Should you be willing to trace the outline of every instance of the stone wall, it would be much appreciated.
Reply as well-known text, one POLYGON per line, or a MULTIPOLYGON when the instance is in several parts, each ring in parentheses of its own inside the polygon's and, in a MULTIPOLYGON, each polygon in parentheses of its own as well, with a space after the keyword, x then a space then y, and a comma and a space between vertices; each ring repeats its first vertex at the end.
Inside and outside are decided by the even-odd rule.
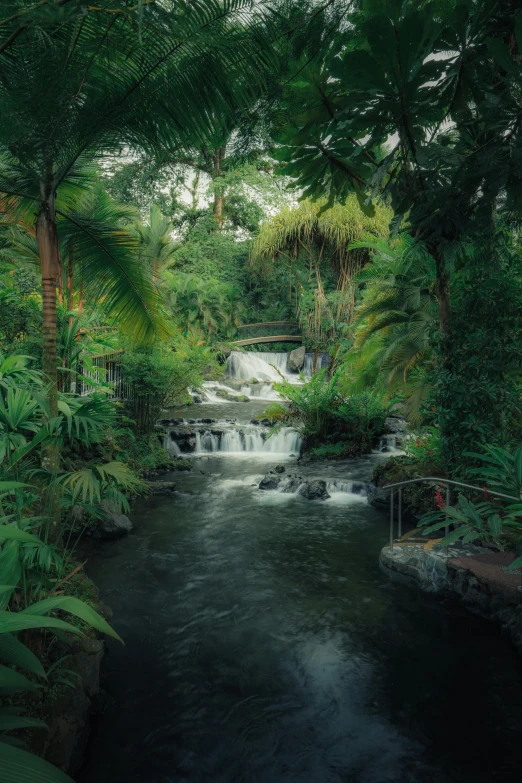
POLYGON ((392 552, 387 545, 380 552, 380 567, 392 578, 418 585, 422 590, 459 600, 469 610, 485 618, 499 623, 503 631, 509 634, 518 651, 522 654, 522 592, 518 590, 520 583, 520 575, 508 574, 503 570, 513 558, 512 554, 491 552, 475 545, 452 545, 447 550, 437 545, 425 552, 423 544, 406 543, 394 544, 392 552))

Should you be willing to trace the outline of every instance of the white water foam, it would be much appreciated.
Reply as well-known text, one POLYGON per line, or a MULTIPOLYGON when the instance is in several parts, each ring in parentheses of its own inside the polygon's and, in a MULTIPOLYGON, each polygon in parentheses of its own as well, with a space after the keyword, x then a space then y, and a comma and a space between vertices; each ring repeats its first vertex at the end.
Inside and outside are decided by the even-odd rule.
POLYGON ((298 380, 298 374, 289 372, 288 361, 289 353, 283 352, 242 352, 234 351, 228 356, 226 374, 233 379, 247 381, 254 379, 264 381, 282 381, 281 376, 290 381, 298 380))
POLYGON ((234 454, 278 454, 282 455, 299 454, 301 446, 301 438, 298 432, 290 428, 283 428, 269 438, 263 437, 264 432, 259 427, 231 428, 221 432, 207 430, 195 432, 196 443, 195 450, 196 455, 215 453, 234 454))

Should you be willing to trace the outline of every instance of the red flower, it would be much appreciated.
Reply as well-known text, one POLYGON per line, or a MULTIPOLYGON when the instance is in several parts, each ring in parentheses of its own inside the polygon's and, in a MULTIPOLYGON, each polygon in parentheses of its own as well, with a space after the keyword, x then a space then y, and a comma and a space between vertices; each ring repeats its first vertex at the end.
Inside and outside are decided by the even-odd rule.
POLYGON ((435 503, 436 507, 440 510, 443 510, 445 507, 445 502, 439 489, 437 489, 435 493, 435 503))
POLYGON ((487 488, 485 487, 483 487, 483 491, 486 499, 488 502, 491 502, 491 498, 490 493, 489 493, 487 488))

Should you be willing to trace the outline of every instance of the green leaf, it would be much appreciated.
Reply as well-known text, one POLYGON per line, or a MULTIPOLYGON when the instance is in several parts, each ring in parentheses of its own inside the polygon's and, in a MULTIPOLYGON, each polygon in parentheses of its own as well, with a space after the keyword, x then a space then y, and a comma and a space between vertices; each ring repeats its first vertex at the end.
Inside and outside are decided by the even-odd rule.
POLYGON ((32 628, 41 628, 56 629, 77 635, 81 635, 81 631, 72 625, 56 618, 28 614, 26 609, 22 612, 14 612, 0 611, 0 634, 9 634, 32 628))
POLYGON ((47 724, 43 721, 39 719, 29 717, 12 715, 6 715, 2 714, 2 710, 0 710, 0 731, 9 731, 26 728, 48 728, 47 724))
POLYGON ((31 543, 40 546, 44 543, 41 539, 20 529, 14 525, 0 525, 0 541, 9 540, 13 540, 26 543, 31 543))
POLYGON ((520 67, 513 58, 507 46, 501 38, 490 38, 486 40, 487 49, 500 67, 510 75, 515 77, 520 75, 520 67))
POLYGON ((10 668, 0 664, 0 692, 4 692, 33 691, 38 690, 41 686, 33 682, 23 675, 10 668))
POLYGON ((488 519, 488 527, 493 537, 496 539, 499 537, 502 531, 503 524, 502 520, 498 514, 492 514, 488 519))
POLYGON ((30 487, 31 485, 22 482, 12 481, 0 481, 0 494, 10 494, 14 492, 19 489, 30 487))
POLYGON ((462 525, 451 532, 441 540, 440 545, 443 546, 447 546, 455 542, 460 538, 472 532, 476 532, 471 525, 462 525))
MULTIPOLYGON (((12 540, 5 543, 0 552, 0 582, 3 584, 18 584, 21 578, 20 547, 18 542, 12 540)), ((0 594, 0 610, 5 609, 9 603, 10 597, 10 593, 0 594)))
POLYGON ((6 663, 14 665, 18 668, 23 668, 43 678, 46 676, 43 666, 37 656, 20 641, 14 635, 0 632, 0 659, 6 663))
POLYGON ((0 780, 4 783, 74 783, 70 777, 39 757, 33 755, 26 751, 1 742, 0 747, 0 780))
POLYGON ((84 602, 76 598, 68 596, 56 596, 33 604, 18 614, 24 616, 28 614, 34 616, 41 615, 45 615, 49 612, 57 609, 69 612, 83 620, 94 628, 122 642, 124 642, 105 620, 91 607, 84 602))

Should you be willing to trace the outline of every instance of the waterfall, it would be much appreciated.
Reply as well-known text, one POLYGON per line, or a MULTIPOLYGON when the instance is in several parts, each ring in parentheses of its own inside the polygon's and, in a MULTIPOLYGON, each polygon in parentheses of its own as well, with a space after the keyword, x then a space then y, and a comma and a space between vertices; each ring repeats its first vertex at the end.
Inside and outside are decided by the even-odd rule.
POLYGON ((196 453, 212 453, 220 450, 220 436, 213 434, 208 430, 203 432, 198 430, 195 434, 196 440, 195 449, 196 453))
POLYGON ((281 381, 281 377, 280 373, 287 379, 295 379, 297 374, 291 374, 288 370, 288 353, 284 352, 241 352, 233 351, 227 359, 227 367, 226 372, 228 376, 236 380, 244 380, 247 382, 251 379, 270 381, 281 381))
POLYGON ((266 432, 257 427, 245 428, 233 428, 222 433, 213 434, 209 431, 196 434, 196 453, 221 453, 232 454, 247 453, 252 454, 256 453, 263 454, 298 454, 301 446, 301 438, 298 433, 290 428, 285 428, 268 438, 266 432))
POLYGON ((247 453, 251 454, 298 455, 301 447, 301 437, 298 432, 289 427, 283 428, 268 438, 269 429, 256 425, 239 425, 225 421, 220 421, 212 428, 199 424, 189 424, 185 421, 182 426, 175 427, 170 429, 164 440, 164 446, 171 455, 188 454, 209 454, 213 453, 230 454, 238 454, 247 453))
POLYGON ((182 454, 181 450, 177 442, 171 439, 170 435, 165 435, 163 439, 163 446, 170 456, 176 457, 182 454))
MULTIPOLYGON (((311 352, 307 352, 305 355, 304 364, 302 370, 303 373, 306 378, 311 378, 313 373, 313 368, 315 356, 315 353, 311 352)), ((316 371, 326 368, 329 366, 331 360, 329 354, 324 352, 320 352, 317 358, 316 371)))
POLYGON ((380 437, 378 446, 376 451, 381 452, 393 452, 400 451, 397 447, 397 434, 387 434, 380 437))
POLYGON ((327 490, 330 494, 339 492, 364 496, 367 496, 368 492, 368 485, 362 482, 348 481, 343 481, 335 479, 327 481, 327 490))

